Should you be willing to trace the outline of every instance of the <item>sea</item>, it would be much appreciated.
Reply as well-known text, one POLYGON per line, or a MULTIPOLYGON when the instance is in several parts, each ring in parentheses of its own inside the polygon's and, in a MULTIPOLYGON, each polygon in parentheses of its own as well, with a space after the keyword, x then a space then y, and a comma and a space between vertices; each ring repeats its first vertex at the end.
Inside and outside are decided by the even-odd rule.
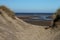
MULTIPOLYGON (((52 20, 52 18, 49 18, 55 13, 15 13, 16 16, 25 16, 23 17, 28 16, 33 16, 35 17, 31 18, 33 20, 52 20)), ((30 19, 29 19, 29 20, 30 20, 30 19)))

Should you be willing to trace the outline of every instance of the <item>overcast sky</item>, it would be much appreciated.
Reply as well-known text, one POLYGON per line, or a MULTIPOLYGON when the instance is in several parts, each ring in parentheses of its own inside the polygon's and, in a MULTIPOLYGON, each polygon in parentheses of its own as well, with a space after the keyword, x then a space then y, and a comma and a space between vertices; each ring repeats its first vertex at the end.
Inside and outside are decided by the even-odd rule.
POLYGON ((13 11, 18 12, 51 12, 49 13, 55 12, 59 7, 60 9, 60 0, 0 0, 0 5, 5 5, 12 9, 13 11))

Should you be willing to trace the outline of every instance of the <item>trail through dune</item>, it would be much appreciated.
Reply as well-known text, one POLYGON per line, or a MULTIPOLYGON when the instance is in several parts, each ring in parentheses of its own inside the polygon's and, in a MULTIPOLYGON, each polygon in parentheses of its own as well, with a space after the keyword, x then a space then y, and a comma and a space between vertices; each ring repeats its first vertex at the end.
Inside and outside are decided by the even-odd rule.
MULTIPOLYGON (((41 26, 37 26, 35 25, 29 24, 23 21, 15 16, 14 17, 14 18, 8 15, 8 13, 1 9, 0 10, 1 14, 0 15, 0 40, 60 40, 60 27, 53 29, 46 29, 48 30, 44 29, 45 28, 41 26)), ((11 15, 12 15, 12 14, 11 13, 11 15)), ((59 24, 59 26, 60 26, 60 25, 59 24)))

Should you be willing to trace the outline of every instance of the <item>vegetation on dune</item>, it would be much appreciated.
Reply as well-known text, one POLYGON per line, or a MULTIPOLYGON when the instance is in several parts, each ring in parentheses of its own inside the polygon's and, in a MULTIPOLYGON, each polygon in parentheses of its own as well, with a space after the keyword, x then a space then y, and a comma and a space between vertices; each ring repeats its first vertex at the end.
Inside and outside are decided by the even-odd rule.
POLYGON ((53 28, 57 27, 56 23, 60 21, 60 8, 59 8, 56 13, 53 14, 53 20, 51 26, 48 26, 53 28))
POLYGON ((60 20, 60 7, 52 16, 53 20, 51 21, 51 25, 47 28, 44 29, 53 28, 51 29, 57 28, 57 22, 59 22, 60 20))
POLYGON ((10 10, 10 9, 5 6, 0 6, 0 10, 1 9, 7 13, 8 15, 9 16, 13 18, 15 18, 15 16, 14 12, 10 10))

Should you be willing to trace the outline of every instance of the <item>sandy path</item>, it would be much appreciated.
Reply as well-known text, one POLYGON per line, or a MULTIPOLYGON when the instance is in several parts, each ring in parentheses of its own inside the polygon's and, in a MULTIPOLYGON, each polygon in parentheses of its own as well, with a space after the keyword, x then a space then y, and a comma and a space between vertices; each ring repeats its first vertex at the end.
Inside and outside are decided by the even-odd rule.
MULTIPOLYGON (((24 21, 20 20, 19 18, 15 17, 15 19, 12 18, 8 16, 4 11, 1 11, 2 12, 2 15, 0 15, 0 40, 60 40, 60 28, 59 27, 55 29, 48 29, 48 30, 45 30, 44 27, 41 26, 31 25, 31 24, 26 23, 24 21), (3 15, 3 16, 2 16, 3 15)), ((59 25, 60 26, 60 25, 59 25)))

